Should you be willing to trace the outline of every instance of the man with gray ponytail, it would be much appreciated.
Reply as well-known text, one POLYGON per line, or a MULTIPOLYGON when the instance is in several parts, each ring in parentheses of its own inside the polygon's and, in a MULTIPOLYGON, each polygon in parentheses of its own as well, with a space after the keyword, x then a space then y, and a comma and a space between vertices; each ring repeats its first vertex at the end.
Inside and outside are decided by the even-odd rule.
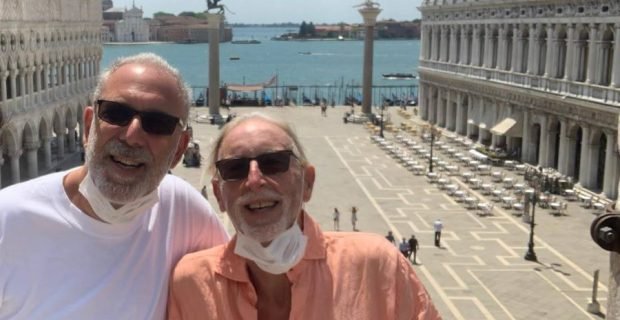
POLYGON ((164 319, 170 270, 185 253, 211 247, 229 240, 228 236, 211 207, 195 188, 182 180, 166 173, 178 163, 188 143, 187 122, 189 110, 189 97, 187 88, 177 71, 161 58, 152 54, 141 54, 118 60, 101 76, 93 97, 93 104, 84 110, 85 144, 85 165, 11 186, 0 191, 0 319, 164 319))
POLYGON ((323 232, 308 212, 304 211, 304 204, 311 199, 316 174, 293 130, 285 123, 258 113, 253 113, 235 119, 224 127, 215 142, 211 160, 213 191, 221 211, 226 212, 237 232, 231 241, 225 245, 186 255, 175 268, 171 281, 168 314, 169 320, 215 319, 441 319, 408 260, 381 236, 357 232, 323 232))

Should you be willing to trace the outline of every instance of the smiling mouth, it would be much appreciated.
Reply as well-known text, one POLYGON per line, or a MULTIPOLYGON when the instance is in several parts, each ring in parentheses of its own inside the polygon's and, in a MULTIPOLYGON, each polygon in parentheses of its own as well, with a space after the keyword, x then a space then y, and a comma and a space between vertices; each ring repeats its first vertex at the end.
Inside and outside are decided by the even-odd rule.
POLYGON ((260 202, 252 203, 245 206, 245 208, 251 211, 256 211, 268 209, 275 207, 278 203, 277 201, 262 201, 260 202))
POLYGON ((117 157, 111 156, 111 160, 116 163, 122 166, 130 168, 139 168, 145 165, 144 164, 144 163, 132 161, 131 159, 117 157))

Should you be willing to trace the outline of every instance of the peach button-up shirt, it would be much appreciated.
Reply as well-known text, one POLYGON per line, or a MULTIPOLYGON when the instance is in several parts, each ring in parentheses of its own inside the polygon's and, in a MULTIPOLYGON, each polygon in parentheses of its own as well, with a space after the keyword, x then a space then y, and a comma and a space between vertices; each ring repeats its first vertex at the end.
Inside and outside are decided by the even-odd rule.
MULTIPOLYGON (((416 275, 411 264, 393 245, 380 235, 362 233, 322 232, 317 224, 304 212, 304 233, 309 239, 303 259, 286 274, 291 283, 292 297, 290 319, 318 320, 335 319, 383 319, 441 319, 427 292, 416 275)), ((257 319, 257 295, 248 273, 246 260, 234 253, 236 237, 227 244, 186 255, 178 264, 172 276, 168 306, 168 319, 174 320, 207 319, 257 319)))

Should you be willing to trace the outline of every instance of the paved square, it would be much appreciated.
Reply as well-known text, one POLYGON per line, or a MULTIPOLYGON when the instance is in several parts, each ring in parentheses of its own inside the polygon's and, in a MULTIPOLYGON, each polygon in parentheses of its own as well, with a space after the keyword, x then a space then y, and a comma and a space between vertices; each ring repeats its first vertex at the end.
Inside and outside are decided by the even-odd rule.
MULTIPOLYGON (((305 147, 311 163, 317 167, 317 178, 312 199, 307 206, 308 212, 319 221, 324 230, 333 230, 331 215, 334 207, 339 208, 341 215, 340 228, 345 231, 351 231, 350 210, 352 206, 358 206, 358 230, 385 235, 391 229, 398 240, 416 234, 421 246, 418 256, 419 265, 413 266, 425 284, 444 319, 600 319, 600 316, 587 313, 586 308, 592 297, 593 271, 600 269, 598 301, 604 314, 606 302, 609 261, 609 254, 601 249, 589 238, 589 227, 594 216, 592 210, 581 208, 578 203, 569 203, 567 215, 559 217, 551 215, 549 210, 536 208, 535 249, 539 263, 523 260, 529 237, 529 227, 509 209, 502 209, 500 203, 495 203, 492 216, 479 216, 476 210, 470 210, 421 175, 415 176, 370 139, 370 134, 363 125, 343 123, 342 116, 347 107, 328 108, 328 117, 322 117, 318 107, 232 108, 237 114, 259 111, 285 119, 293 124, 305 147), (440 217, 445 225, 440 248, 434 247, 432 222, 440 217)), ((218 131, 218 126, 193 121, 194 138, 199 141, 203 158, 203 168, 186 168, 179 165, 172 173, 184 178, 198 188, 207 184, 212 205, 217 209, 209 183, 210 176, 205 172, 211 142, 218 131)), ((460 187, 476 197, 483 197, 477 190, 466 189, 467 185, 456 177, 451 177, 460 187)), ((395 124, 403 120, 394 109, 389 109, 390 117, 395 124)), ((193 108, 192 118, 208 113, 207 108, 193 108)), ((228 228, 233 230, 225 215, 221 215, 228 228)), ((394 134, 386 132, 386 139, 393 140, 394 134)), ((444 157, 438 150, 437 156, 444 157)))

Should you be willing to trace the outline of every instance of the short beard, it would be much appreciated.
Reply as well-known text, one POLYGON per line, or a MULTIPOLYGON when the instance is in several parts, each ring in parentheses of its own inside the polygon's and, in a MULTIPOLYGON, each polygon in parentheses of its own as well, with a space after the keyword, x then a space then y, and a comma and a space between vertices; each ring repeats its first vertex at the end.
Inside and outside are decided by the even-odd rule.
POLYGON ((117 204, 126 204, 142 197, 156 189, 168 171, 174 157, 174 153, 170 153, 166 159, 159 165, 143 148, 132 148, 123 143, 118 140, 111 140, 104 146, 100 154, 95 155, 95 148, 98 138, 95 119, 94 118, 89 133, 89 139, 86 145, 85 156, 86 164, 94 183, 102 194, 111 202, 117 204), (112 153, 117 155, 121 154, 136 159, 144 161, 151 166, 151 172, 147 172, 146 176, 138 182, 131 184, 118 183, 107 178, 105 173, 106 169, 102 164, 104 158, 112 153))

